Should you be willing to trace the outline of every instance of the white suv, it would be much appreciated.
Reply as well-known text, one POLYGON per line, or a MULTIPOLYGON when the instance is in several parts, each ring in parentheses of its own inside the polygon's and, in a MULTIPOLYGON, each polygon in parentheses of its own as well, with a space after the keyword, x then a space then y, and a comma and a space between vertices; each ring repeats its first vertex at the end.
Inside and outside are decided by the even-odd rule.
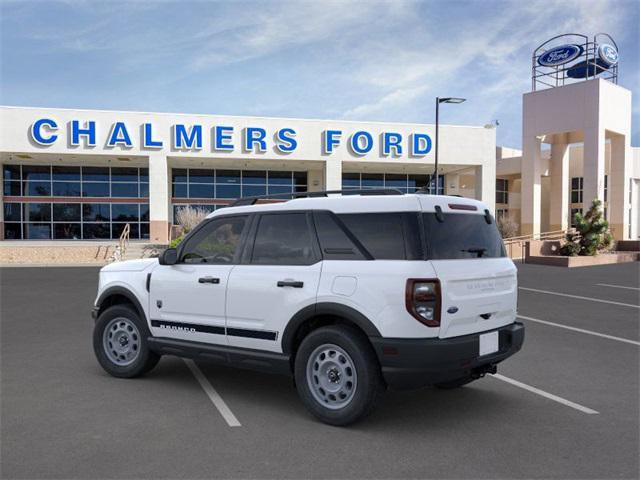
POLYGON ((93 316, 96 320, 93 341, 98 361, 107 372, 118 377, 134 377, 150 371, 164 354, 219 362, 227 365, 292 375, 303 403, 319 420, 336 425, 346 425, 369 413, 386 387, 401 389, 428 386, 453 389, 497 370, 495 365, 521 349, 525 327, 516 321, 517 271, 505 250, 493 218, 482 202, 453 196, 437 196, 382 190, 353 192, 339 196, 328 192, 300 194, 302 198, 276 203, 258 203, 256 198, 238 200, 231 206, 212 213, 175 248, 166 249, 159 258, 115 263, 102 268, 93 316))

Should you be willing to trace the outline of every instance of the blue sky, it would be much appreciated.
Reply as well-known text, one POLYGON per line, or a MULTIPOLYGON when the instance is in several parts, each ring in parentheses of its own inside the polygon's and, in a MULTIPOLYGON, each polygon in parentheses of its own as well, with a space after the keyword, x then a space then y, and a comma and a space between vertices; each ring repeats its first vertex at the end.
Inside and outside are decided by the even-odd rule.
POLYGON ((634 91, 634 146, 640 143, 640 111, 637 87, 640 83, 640 2, 633 0, 401 1, 265 1, 261 2, 227 1, 29 1, 0 0, 1 79, 0 104, 8 105, 311 118, 433 123, 435 95, 468 97, 466 104, 446 106, 441 113, 443 123, 481 125, 499 119, 498 144, 519 147, 521 142, 521 94, 530 90, 531 50, 555 34, 570 32, 592 34, 603 31, 612 34, 620 48, 620 84, 634 91))

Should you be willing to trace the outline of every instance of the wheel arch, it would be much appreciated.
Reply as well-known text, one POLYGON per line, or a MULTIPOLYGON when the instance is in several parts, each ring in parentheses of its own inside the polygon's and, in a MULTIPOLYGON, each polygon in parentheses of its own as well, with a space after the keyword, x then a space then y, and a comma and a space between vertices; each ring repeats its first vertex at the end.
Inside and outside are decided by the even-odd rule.
POLYGON ((147 322, 145 311, 136 295, 132 291, 125 287, 121 286, 112 286, 103 291, 96 302, 96 306, 98 309, 98 315, 102 313, 107 308, 113 305, 124 304, 130 304, 135 308, 141 319, 147 322))
POLYGON ((379 330, 368 318, 354 308, 342 304, 330 302, 324 302, 308 306, 297 312, 289 321, 283 333, 281 343, 283 353, 287 354, 291 354, 295 353, 296 347, 301 339, 301 336, 318 327, 330 324, 347 324, 355 327, 368 337, 381 337, 379 330))

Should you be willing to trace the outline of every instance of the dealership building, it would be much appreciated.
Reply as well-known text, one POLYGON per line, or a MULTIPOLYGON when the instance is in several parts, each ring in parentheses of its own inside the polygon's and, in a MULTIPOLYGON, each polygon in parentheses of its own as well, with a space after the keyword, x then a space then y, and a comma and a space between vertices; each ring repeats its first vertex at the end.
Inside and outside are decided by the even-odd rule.
POLYGON ((432 193, 458 195, 483 200, 496 215, 512 217, 525 236, 570 228, 574 212, 586 210, 595 197, 603 202, 614 236, 619 239, 639 238, 640 153, 630 145, 631 125, 631 91, 617 85, 617 49, 614 63, 611 44, 585 37, 570 44, 544 45, 533 54, 532 91, 523 96, 523 151, 497 146, 495 126, 438 126, 438 182, 434 179, 435 125, 156 113, 14 107, 0 107, 0 160, 3 185, 0 214, 0 240, 106 240, 118 238, 128 223, 131 238, 165 244, 170 238, 177 211, 188 204, 214 211, 243 196, 294 194, 298 192, 363 188, 394 188, 409 194, 423 187, 432 193), (609 62, 590 65, 598 52, 609 62), (570 81, 571 71, 579 78, 570 81))
MULTIPOLYGON (((126 224, 130 224, 132 237, 160 243, 167 241, 177 208, 187 205, 200 206, 210 210, 222 207, 239 197, 349 188, 390 187, 407 193, 431 184, 435 194, 433 125, 399 124, 149 113, 6 107, 1 108, 0 160, 3 178, 2 238, 7 239, 117 239, 126 224)), ((439 131, 440 176, 437 193, 459 194, 484 200, 493 211, 495 199, 495 130, 491 128, 441 125, 439 131)))

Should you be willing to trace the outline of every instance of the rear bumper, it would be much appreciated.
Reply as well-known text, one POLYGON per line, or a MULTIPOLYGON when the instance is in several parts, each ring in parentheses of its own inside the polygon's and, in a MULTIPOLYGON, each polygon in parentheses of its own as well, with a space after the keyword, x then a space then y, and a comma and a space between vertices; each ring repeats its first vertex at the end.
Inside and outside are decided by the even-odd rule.
POLYGON ((411 389, 454 380, 475 374, 481 374, 489 367, 493 366, 514 354, 521 349, 524 339, 524 325, 518 321, 514 323, 494 330, 499 332, 499 350, 495 353, 479 357, 479 336, 490 331, 475 334, 443 339, 437 338, 414 339, 370 337, 381 366, 383 376, 388 386, 394 389, 411 389))

